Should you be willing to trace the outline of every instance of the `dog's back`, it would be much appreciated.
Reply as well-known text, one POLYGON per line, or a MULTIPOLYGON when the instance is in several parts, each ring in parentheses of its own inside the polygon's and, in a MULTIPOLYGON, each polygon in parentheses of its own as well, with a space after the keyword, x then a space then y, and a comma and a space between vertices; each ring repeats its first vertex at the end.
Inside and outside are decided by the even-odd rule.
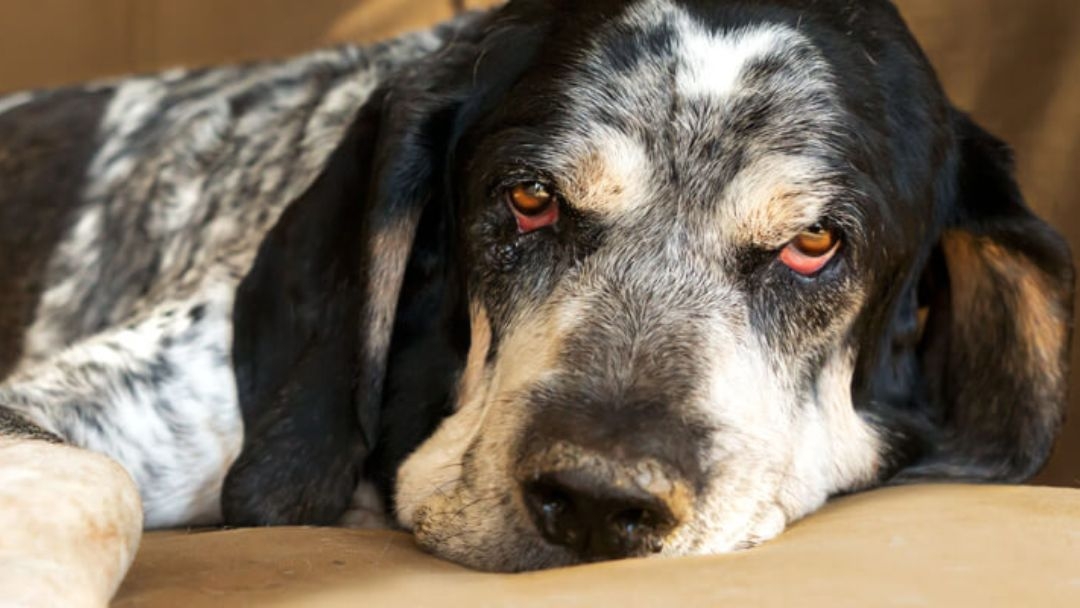
POLYGON ((261 242, 286 207, 312 185, 362 105, 386 74, 440 46, 448 29, 406 37, 367 49, 343 47, 283 61, 187 72, 180 70, 104 84, 0 97, 0 381, 0 402, 42 427, 121 461, 140 487, 149 526, 221 521, 221 481, 242 447, 243 430, 232 363, 233 309, 237 287, 252 265, 261 242), (51 405, 22 403, 33 376, 33 391, 53 391, 67 397, 51 405))
POLYGON ((286 205, 310 185, 358 109, 388 69, 430 50, 438 42, 434 36, 416 36, 366 51, 343 47, 282 62, 190 72, 177 71, 109 84, 0 97, 0 376, 49 356, 81 339, 114 325, 145 318, 163 306, 194 299, 211 284, 235 285, 248 269, 259 241, 286 205))

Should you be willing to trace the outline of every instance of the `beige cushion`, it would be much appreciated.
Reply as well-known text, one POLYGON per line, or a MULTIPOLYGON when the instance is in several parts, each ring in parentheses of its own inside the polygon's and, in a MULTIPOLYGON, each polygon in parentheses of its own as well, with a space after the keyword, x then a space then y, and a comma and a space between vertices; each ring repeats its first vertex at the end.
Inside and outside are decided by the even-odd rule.
POLYGON ((633 560, 517 575, 499 575, 474 572, 424 554, 402 533, 303 528, 249 529, 194 533, 149 533, 113 606, 324 606, 403 607, 556 606, 602 608, 650 606, 1080 606, 1080 490, 1046 488, 942 485, 894 488, 838 499, 769 544, 737 554, 696 558, 633 560))

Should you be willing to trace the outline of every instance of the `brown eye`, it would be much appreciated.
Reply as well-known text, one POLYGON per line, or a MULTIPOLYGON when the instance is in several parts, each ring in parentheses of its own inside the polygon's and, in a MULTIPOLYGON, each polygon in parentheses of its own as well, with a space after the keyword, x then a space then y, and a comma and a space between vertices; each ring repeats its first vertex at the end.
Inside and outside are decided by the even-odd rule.
POLYGON ((545 184, 538 182, 523 182, 507 191, 507 199, 516 220, 519 232, 525 234, 556 224, 559 218, 559 209, 558 198, 545 184))
POLYGON ((832 231, 819 225, 814 225, 801 233, 791 242, 792 246, 805 256, 812 257, 820 257, 829 253, 837 243, 837 239, 832 231))
POLYGON ((554 197, 544 184, 537 182, 526 182, 515 186, 510 192, 510 201, 515 211, 527 216, 533 216, 544 212, 554 201, 554 197))
POLYGON ((833 231, 818 225, 814 225, 801 233, 786 246, 780 253, 780 261, 796 272, 809 277, 822 270, 834 256, 839 247, 839 239, 833 231))

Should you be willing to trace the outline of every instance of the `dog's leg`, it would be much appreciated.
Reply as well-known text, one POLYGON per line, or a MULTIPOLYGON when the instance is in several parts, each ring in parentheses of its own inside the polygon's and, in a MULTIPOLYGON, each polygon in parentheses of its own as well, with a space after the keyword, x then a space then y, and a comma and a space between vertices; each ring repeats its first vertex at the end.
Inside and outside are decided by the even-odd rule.
POLYGON ((53 606, 90 607, 105 606, 118 586, 134 556, 142 531, 142 514, 138 491, 132 479, 121 466, 107 457, 61 443, 57 437, 32 424, 0 405, 0 604, 7 606, 53 606))
POLYGON ((220 520, 220 487, 226 471, 241 446, 242 433, 234 380, 228 359, 230 300, 203 294, 198 301, 165 305, 141 319, 92 336, 31 367, 23 368, 0 384, 0 407, 7 422, 0 421, 0 602, 8 601, 14 591, 67 594, 62 602, 27 602, 31 605, 75 606, 100 604, 114 591, 132 557, 141 528, 210 523, 220 520))
POLYGON ((125 468, 137 484, 143 503, 146 528, 213 524, 221 522, 221 486, 227 471, 241 449, 243 430, 237 399, 235 379, 229 357, 231 300, 205 289, 194 300, 162 304, 137 321, 129 322, 83 340, 34 365, 22 368, 0 386, 0 404, 68 443, 110 457, 125 468))

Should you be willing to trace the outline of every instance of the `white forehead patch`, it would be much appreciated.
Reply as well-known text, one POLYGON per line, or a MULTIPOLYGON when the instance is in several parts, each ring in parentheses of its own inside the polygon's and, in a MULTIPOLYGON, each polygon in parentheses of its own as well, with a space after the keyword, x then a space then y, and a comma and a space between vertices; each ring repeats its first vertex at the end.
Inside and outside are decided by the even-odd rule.
POLYGON ((731 31, 714 33, 683 9, 668 0, 644 0, 628 11, 624 22, 632 27, 647 28, 663 22, 670 23, 677 36, 675 46, 680 64, 675 84, 678 93, 687 97, 709 97, 723 99, 737 91, 745 68, 759 58, 780 54, 807 44, 807 39, 794 29, 777 23, 753 25, 731 31))
POLYGON ((681 64, 676 83, 677 90, 684 97, 712 97, 722 99, 730 96, 738 89, 744 68, 755 60, 775 54, 797 43, 797 34, 781 26, 773 25, 756 27, 718 35, 704 31, 698 25, 687 22, 681 33, 679 48, 681 64))

